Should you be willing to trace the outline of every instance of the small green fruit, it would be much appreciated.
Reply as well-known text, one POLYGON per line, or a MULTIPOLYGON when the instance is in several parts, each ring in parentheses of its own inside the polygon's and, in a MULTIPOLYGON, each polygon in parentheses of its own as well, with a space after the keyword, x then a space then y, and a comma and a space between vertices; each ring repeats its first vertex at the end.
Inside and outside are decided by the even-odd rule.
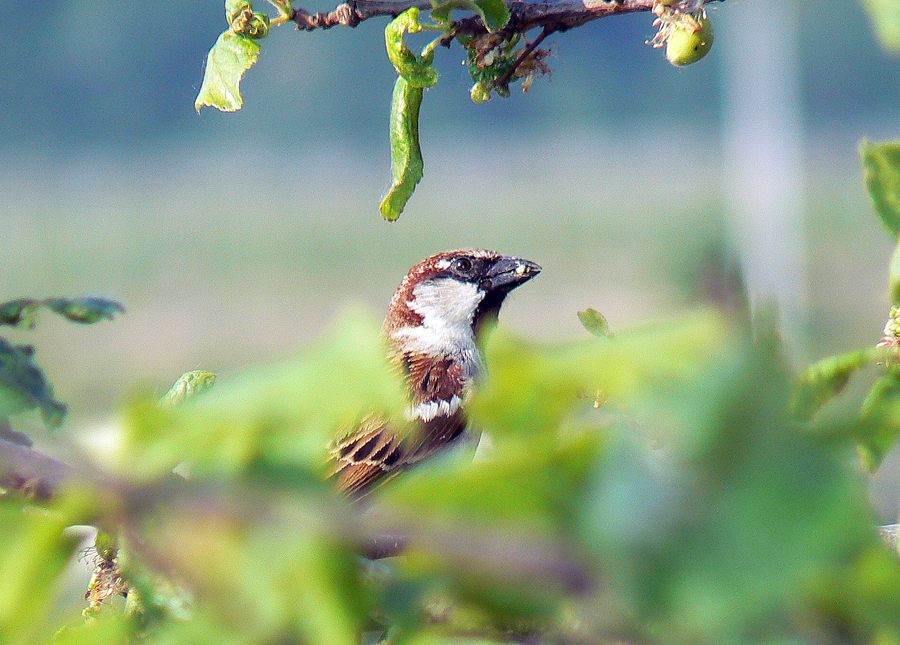
POLYGON ((491 99, 491 87, 487 82, 481 81, 473 85, 470 91, 470 96, 472 101, 477 104, 481 104, 491 99))
POLYGON ((96 535, 95 542, 95 548, 99 557, 106 561, 110 561, 116 557, 118 548, 116 538, 112 535, 101 530, 99 530, 96 535))
POLYGON ((666 43, 666 57, 671 64, 678 66, 685 66, 696 62, 703 58, 710 50, 714 41, 714 32, 711 20, 705 14, 697 20, 697 28, 687 24, 674 25, 666 43))

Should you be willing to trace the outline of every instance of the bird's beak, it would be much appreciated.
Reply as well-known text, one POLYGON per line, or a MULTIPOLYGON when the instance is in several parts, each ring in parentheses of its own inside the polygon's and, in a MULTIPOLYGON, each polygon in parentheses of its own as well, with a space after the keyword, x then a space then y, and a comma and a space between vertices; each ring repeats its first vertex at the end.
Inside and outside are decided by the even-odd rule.
POLYGON ((528 281, 541 272, 541 266, 534 262, 528 260, 512 257, 503 257, 494 263, 480 282, 480 286, 487 291, 501 289, 505 291, 509 291, 528 281))

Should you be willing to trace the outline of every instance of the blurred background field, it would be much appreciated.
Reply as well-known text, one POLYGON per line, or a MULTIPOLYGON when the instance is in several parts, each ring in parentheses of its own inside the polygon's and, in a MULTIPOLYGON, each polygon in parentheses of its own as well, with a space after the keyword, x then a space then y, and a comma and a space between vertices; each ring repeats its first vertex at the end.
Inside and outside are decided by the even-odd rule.
MULTIPOLYGON (((91 3, 25 4, 16 21, 22 37, 4 52, 0 70, 4 106, 0 113, 4 251, 0 260, 0 299, 96 293, 121 299, 129 313, 112 323, 78 329, 45 315, 36 330, 12 335, 35 345, 60 398, 71 404, 70 426, 85 427, 106 419, 139 384, 163 388, 185 370, 201 368, 223 373, 290 354, 325 332, 340 310, 354 302, 380 313, 409 264, 439 249, 483 245, 535 259, 546 272, 505 307, 503 323, 535 339, 559 339, 583 333, 574 312, 590 305, 605 313, 614 328, 661 319, 696 306, 696 277, 709 256, 729 245, 740 248, 725 197, 727 87, 741 84, 732 64, 742 51, 728 51, 729 21, 752 6, 761 21, 776 2, 733 0, 712 9, 721 36, 710 57, 694 67, 676 71, 643 42, 654 33, 646 14, 609 19, 554 38, 553 76, 536 82, 529 95, 472 105, 459 49, 438 52, 443 81, 425 96, 422 135, 427 173, 399 223, 380 222, 376 203, 389 184, 388 105, 394 74, 383 52, 382 22, 310 34, 275 29, 244 85, 245 109, 234 115, 192 111, 206 52, 223 26, 220 1, 132 4, 100 0, 91 3)), ((887 314, 886 273, 892 245, 874 216, 861 183, 856 147, 860 138, 896 138, 900 115, 900 62, 880 50, 857 3, 787 2, 792 49, 782 52, 799 100, 777 106, 795 125, 801 153, 802 315, 795 343, 798 363, 876 342, 887 314)), ((895 454, 872 488, 885 519, 897 516, 899 468, 895 454)))

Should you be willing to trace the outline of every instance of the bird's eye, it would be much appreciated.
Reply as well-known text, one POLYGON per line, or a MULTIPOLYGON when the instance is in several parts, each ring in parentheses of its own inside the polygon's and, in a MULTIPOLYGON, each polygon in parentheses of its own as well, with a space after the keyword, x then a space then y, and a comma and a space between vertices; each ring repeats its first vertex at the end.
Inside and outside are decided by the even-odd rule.
POLYGON ((472 262, 470 259, 463 257, 454 260, 453 264, 453 268, 456 272, 465 274, 470 272, 473 267, 472 262))

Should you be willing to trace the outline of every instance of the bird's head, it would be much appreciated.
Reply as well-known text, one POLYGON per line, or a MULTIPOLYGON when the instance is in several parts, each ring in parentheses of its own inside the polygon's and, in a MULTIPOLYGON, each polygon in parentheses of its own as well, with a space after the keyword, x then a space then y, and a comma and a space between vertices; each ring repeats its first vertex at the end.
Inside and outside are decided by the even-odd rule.
POLYGON ((414 265, 400 284, 391 302, 386 321, 386 330, 391 339, 405 350, 435 356, 454 354, 473 345, 476 330, 484 320, 497 314, 505 298, 512 290, 533 278, 541 271, 541 266, 531 261, 480 249, 464 249, 438 253, 414 265))

